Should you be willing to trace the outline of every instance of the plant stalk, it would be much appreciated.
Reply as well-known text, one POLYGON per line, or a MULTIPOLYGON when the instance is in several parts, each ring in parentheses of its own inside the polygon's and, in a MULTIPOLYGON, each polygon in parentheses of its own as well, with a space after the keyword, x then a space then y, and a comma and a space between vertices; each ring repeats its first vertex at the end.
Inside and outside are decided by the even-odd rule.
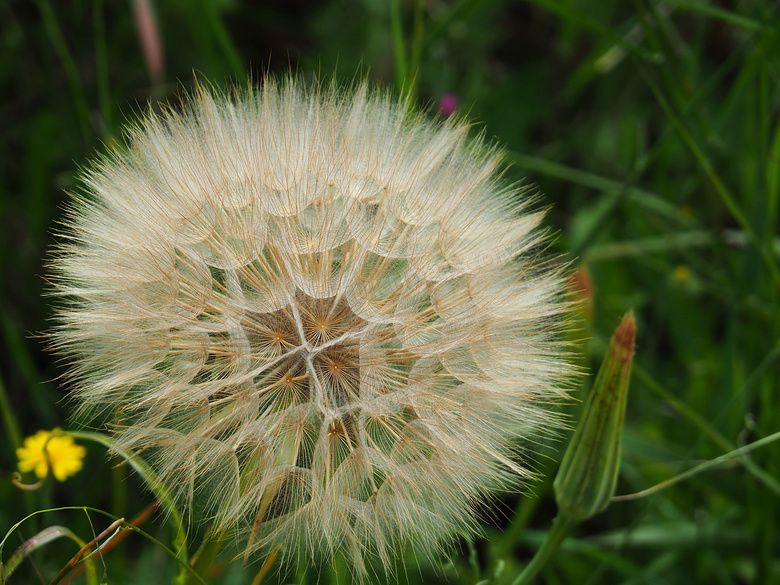
POLYGON ((511 585, 527 585, 531 584, 536 576, 544 567, 552 556, 557 550, 578 522, 574 517, 564 512, 560 512, 556 518, 542 545, 536 552, 531 561, 514 581, 511 585))

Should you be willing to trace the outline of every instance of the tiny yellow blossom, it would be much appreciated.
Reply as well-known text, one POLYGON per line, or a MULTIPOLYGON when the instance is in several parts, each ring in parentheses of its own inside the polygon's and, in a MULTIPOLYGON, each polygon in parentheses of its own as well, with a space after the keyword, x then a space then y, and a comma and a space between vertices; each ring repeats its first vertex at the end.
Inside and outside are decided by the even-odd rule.
POLYGON ((86 455, 86 449, 82 446, 76 444, 71 436, 55 436, 50 438, 52 434, 61 430, 57 427, 52 431, 40 430, 34 435, 27 437, 24 441, 24 446, 16 450, 19 461, 18 469, 22 472, 33 471, 40 480, 47 476, 47 465, 44 447, 48 453, 51 469, 56 479, 61 482, 81 470, 83 464, 82 460, 86 455))
POLYGON ((695 212, 692 207, 688 206, 683 206, 678 209, 679 217, 683 222, 688 223, 692 222, 695 218, 695 212))
POLYGON ((676 280, 680 283, 685 283, 690 279, 691 273, 690 268, 685 265, 678 265, 674 270, 674 276, 676 280))

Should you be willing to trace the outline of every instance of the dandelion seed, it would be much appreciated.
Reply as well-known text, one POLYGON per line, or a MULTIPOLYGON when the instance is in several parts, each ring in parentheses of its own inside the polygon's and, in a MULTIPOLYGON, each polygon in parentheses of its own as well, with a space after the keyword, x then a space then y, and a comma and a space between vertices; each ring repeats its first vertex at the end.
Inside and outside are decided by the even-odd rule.
POLYGON ((129 147, 110 152, 83 175, 84 192, 74 198, 67 223, 67 238, 52 262, 61 303, 54 345, 69 358, 80 412, 104 416, 122 448, 141 449, 192 516, 236 535, 249 550, 324 561, 342 552, 358 575, 367 574, 367 557, 378 557, 388 571, 404 546, 433 555, 455 537, 479 529, 475 504, 499 490, 515 487, 530 474, 516 451, 516 439, 535 439, 560 427, 551 408, 569 371, 556 335, 561 324, 561 271, 540 256, 539 213, 529 213, 530 194, 500 181, 498 152, 466 137, 467 125, 453 120, 433 122, 365 86, 351 93, 307 88, 292 80, 226 96, 200 91, 181 112, 151 113, 129 132, 129 147))
POLYGON ((71 436, 51 436, 62 429, 56 428, 52 431, 40 430, 34 435, 25 438, 23 446, 17 449, 18 467, 20 472, 34 471, 35 475, 40 479, 44 479, 47 475, 50 466, 52 473, 58 481, 62 482, 82 469, 83 460, 86 455, 86 449, 82 446, 76 444, 71 436), (49 463, 45 460, 48 453, 49 463))

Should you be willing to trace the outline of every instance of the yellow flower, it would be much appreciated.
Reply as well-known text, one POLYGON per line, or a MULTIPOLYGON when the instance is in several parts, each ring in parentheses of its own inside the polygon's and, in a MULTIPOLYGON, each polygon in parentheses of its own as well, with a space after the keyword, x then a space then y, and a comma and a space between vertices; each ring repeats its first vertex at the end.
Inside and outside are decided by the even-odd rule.
POLYGON ((27 437, 24 441, 24 446, 16 450, 19 461, 18 469, 22 472, 34 471, 39 480, 45 478, 47 474, 47 465, 44 447, 48 453, 49 460, 53 474, 58 481, 62 482, 79 471, 83 465, 82 461, 86 454, 86 449, 75 443, 71 436, 55 436, 50 438, 53 433, 60 431, 58 427, 52 431, 40 430, 34 435, 27 437))
POLYGON ((691 273, 690 268, 685 265, 678 265, 674 270, 674 276, 678 283, 684 283, 690 280, 691 273))

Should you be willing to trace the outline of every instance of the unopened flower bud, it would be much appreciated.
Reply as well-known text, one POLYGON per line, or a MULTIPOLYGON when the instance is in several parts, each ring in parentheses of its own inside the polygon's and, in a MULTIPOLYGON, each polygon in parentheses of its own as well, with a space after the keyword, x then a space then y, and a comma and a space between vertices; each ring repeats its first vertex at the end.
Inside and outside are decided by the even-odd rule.
POLYGON ((579 520, 585 520, 605 509, 614 493, 618 475, 628 387, 635 340, 636 329, 633 313, 629 312, 616 329, 586 405, 583 416, 570 442, 553 485, 559 510, 579 520))

